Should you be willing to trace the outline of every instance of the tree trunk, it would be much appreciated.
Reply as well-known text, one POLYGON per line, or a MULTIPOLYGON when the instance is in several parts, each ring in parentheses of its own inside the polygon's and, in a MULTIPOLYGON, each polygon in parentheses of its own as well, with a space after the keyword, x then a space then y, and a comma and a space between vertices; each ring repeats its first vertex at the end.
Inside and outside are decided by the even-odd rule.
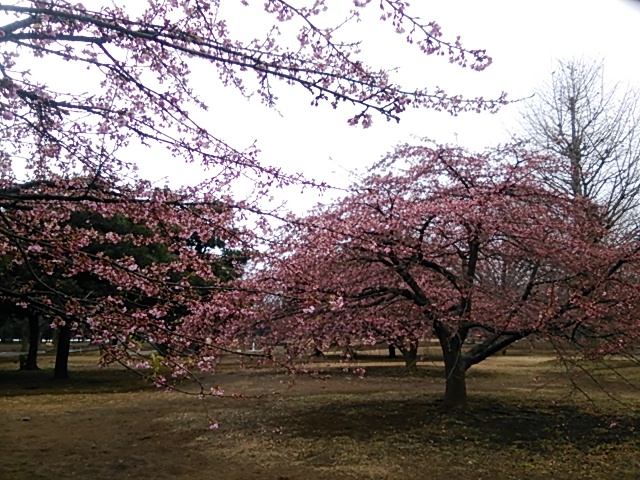
POLYGON ((68 359, 70 350, 71 332, 71 328, 68 324, 64 326, 60 327, 59 326, 56 353, 56 359, 54 371, 54 379, 68 379, 68 359))
POLYGON ((389 344, 388 347, 388 357, 389 359, 393 359, 397 358, 396 349, 394 345, 393 344, 389 344))
POLYGON ((462 360, 461 354, 457 355, 445 356, 445 368, 446 384, 444 401, 445 407, 452 409, 464 408, 467 403, 466 378, 466 366, 462 360))
POLYGON ((29 331, 29 348, 24 365, 21 365, 21 369, 28 370, 38 370, 37 361, 37 357, 40 340, 40 334, 39 315, 35 313, 29 313, 28 317, 29 331))
POLYGON ((464 408, 467 404, 466 377, 466 371, 469 367, 467 360, 463 357, 462 348, 465 336, 461 336, 457 334, 453 334, 445 327, 440 324, 436 330, 442 351, 445 368, 445 375, 446 383, 444 401, 444 406, 449 409, 457 409, 464 408))
POLYGON ((405 366, 408 371, 413 371, 417 370, 418 354, 418 343, 410 343, 408 348, 404 346, 399 348, 402 354, 405 361, 405 366))

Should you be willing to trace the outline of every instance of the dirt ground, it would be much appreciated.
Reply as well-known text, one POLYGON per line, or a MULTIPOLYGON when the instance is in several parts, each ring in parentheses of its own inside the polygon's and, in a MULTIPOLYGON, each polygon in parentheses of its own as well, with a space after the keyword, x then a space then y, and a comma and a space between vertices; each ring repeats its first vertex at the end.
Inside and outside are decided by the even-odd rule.
POLYGON ((619 362, 615 371, 604 368, 596 372, 599 383, 617 396, 615 402, 582 376, 573 383, 558 375, 558 365, 549 357, 536 354, 499 356, 470 371, 469 386, 471 402, 468 410, 454 414, 443 410, 439 400, 444 385, 438 364, 426 362, 416 374, 406 374, 401 364, 369 357, 361 360, 368 373, 362 379, 331 364, 317 363, 323 375, 295 378, 272 369, 240 368, 231 364, 207 380, 243 397, 199 399, 193 396, 156 390, 120 368, 95 368, 96 356, 84 354, 72 357, 70 381, 51 381, 51 358, 43 357, 39 372, 17 372, 15 361, 3 357, 0 368, 0 479, 15 480, 56 479, 214 479, 218 480, 387 479, 467 480, 500 479, 640 479, 640 391, 617 377, 617 371, 634 380, 640 380, 639 367, 619 362), (577 385, 592 397, 594 404, 581 397, 566 397, 577 385), (219 429, 208 429, 208 416, 219 420, 219 429))

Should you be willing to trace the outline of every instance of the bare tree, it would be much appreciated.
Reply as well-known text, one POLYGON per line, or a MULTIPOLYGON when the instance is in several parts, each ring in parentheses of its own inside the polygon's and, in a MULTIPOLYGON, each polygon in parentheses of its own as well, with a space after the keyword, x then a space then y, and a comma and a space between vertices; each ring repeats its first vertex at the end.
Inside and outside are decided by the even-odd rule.
POLYGON ((622 88, 619 83, 607 84, 604 79, 604 66, 602 61, 572 59, 567 61, 558 61, 550 81, 543 84, 525 107, 522 122, 525 133, 533 145, 555 156, 559 156, 567 162, 566 174, 544 179, 571 190, 574 195, 588 197, 602 207, 604 213, 602 220, 608 228, 630 229, 636 222, 640 205, 640 128, 638 121, 640 110, 640 91, 629 88, 622 88))

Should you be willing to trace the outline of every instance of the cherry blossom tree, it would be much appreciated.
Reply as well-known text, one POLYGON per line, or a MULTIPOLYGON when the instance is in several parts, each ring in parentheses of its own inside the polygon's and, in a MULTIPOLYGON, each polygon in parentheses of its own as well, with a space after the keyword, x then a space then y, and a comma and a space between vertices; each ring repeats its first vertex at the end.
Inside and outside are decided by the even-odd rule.
MULTIPOLYGON (((1 71, 4 171, 14 160, 23 159, 28 170, 42 175, 52 170, 59 174, 81 169, 89 175, 115 173, 121 177, 124 160, 116 154, 121 147, 135 143, 164 145, 174 156, 211 168, 219 186, 240 175, 267 174, 260 185, 293 180, 278 169, 259 165, 256 150, 238 151, 195 121, 190 113, 195 108, 208 108, 190 86, 191 67, 198 61, 210 64, 211 73, 219 76, 222 83, 248 96, 257 95, 268 105, 275 105, 274 81, 305 88, 314 106, 326 102, 335 107, 344 102, 357 106, 349 123, 370 126, 374 112, 396 121, 409 106, 435 108, 456 113, 469 110, 494 110, 506 100, 502 97, 490 102, 482 98, 467 99, 436 89, 407 90, 393 83, 389 71, 370 69, 358 58, 359 44, 339 40, 343 29, 372 4, 368 1, 356 1, 342 13, 348 17, 331 27, 328 6, 321 0, 303 8, 278 0, 258 5, 243 1, 240 13, 246 17, 265 18, 269 28, 261 38, 245 42, 234 37, 227 26, 225 2, 197 0, 155 1, 134 8, 130 2, 112 2, 91 8, 64 0, 38 1, 17 0, 0 5, 6 23, 0 26, 0 42, 4 45, 1 71), (66 81, 61 92, 48 85, 52 81, 35 75, 36 62, 55 68, 87 67, 81 86, 66 81), (281 33, 280 24, 288 24, 285 33, 281 33)), ((483 50, 468 50, 458 40, 447 42, 436 22, 424 23, 410 15, 405 1, 385 0, 380 4, 382 19, 426 55, 445 55, 453 62, 479 71, 492 62, 483 50)))
POLYGON ((66 351, 72 330, 89 326, 94 341, 105 346, 110 360, 128 360, 128 351, 140 350, 139 344, 144 341, 164 345, 168 364, 188 351, 191 344, 187 326, 197 323, 200 330, 219 328, 225 319, 218 313, 229 308, 227 290, 242 270, 246 256, 229 254, 230 249, 249 252, 251 234, 234 225, 235 213, 222 198, 213 202, 203 201, 188 190, 158 189, 140 182, 134 192, 127 186, 117 188, 99 183, 87 192, 83 178, 59 179, 16 185, 17 194, 8 207, 0 212, 0 232, 4 239, 2 255, 14 267, 3 270, 0 292, 19 306, 27 307, 49 317, 60 332, 56 376, 66 378, 66 351), (127 198, 126 202, 117 200, 121 196, 127 198))
POLYGON ((64 0, 14 0, 0 3, 0 107, 2 135, 0 161, 0 255, 29 272, 27 281, 1 285, 0 294, 4 299, 42 312, 64 331, 81 324, 90 327, 95 342, 106 345, 104 361, 124 360, 143 340, 164 345, 168 353, 155 360, 182 375, 191 367, 212 368, 221 349, 235 341, 241 329, 238 322, 250 310, 237 278, 221 278, 213 260, 220 249, 206 248, 205 256, 196 243, 217 236, 231 249, 250 252, 265 221, 259 201, 274 187, 291 184, 314 185, 302 177, 259 162, 257 146, 239 150, 195 119, 210 107, 191 85, 195 67, 247 97, 256 97, 271 108, 284 88, 305 91, 312 106, 347 107, 348 124, 370 127, 374 115, 397 122, 406 108, 431 108, 455 114, 466 111, 494 111, 506 102, 504 95, 493 100, 467 98, 423 85, 405 87, 394 82, 392 70, 374 68, 362 61, 360 41, 350 41, 348 27, 366 17, 364 13, 375 8, 381 24, 407 40, 407 47, 479 71, 492 63, 485 51, 465 47, 458 39, 447 40, 437 23, 413 17, 404 0, 358 1, 329 7, 324 0, 301 4, 284 1, 156 0, 145 2, 90 2, 89 6, 64 0), (161 189, 137 177, 131 147, 164 147, 179 167, 182 162, 198 164, 208 175, 200 185, 173 190, 161 189), (133 255, 112 256, 90 249, 92 244, 106 245, 127 242, 137 248, 158 244, 172 256, 170 261, 145 264, 133 255), (70 219, 88 212, 112 220, 121 216, 147 229, 145 235, 77 227, 70 219), (98 296, 73 288, 73 281, 85 275, 98 279, 119 293, 98 296), (229 26, 237 13, 262 23, 248 40, 229 26), (253 194, 242 197, 232 196, 237 179, 252 181, 253 194))
POLYGON ((404 145, 383 161, 343 199, 285 227, 268 267, 256 277, 256 287, 268 285, 282 299, 264 305, 271 315, 263 327, 272 329, 271 336, 298 345, 296 353, 333 344, 357 344, 394 343, 409 351, 422 339, 436 337, 442 350, 446 382, 445 403, 452 408, 465 404, 467 398, 465 378, 466 370, 527 336, 560 338, 592 356, 627 350, 640 340, 637 277, 639 243, 635 237, 608 231, 599 220, 601 208, 584 198, 575 197, 564 189, 539 184, 540 174, 560 174, 563 165, 513 145, 476 155, 459 148, 404 145))

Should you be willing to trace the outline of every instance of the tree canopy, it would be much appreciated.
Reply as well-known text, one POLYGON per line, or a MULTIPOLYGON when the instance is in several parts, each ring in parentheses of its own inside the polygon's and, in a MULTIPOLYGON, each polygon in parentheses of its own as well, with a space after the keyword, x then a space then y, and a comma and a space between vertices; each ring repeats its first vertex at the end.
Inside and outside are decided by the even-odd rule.
MULTIPOLYGON (((408 87, 394 83, 390 71, 371 67, 361 60, 359 42, 345 41, 341 33, 367 10, 377 8, 381 23, 407 40, 407 47, 480 71, 492 62, 484 50, 466 48, 459 39, 447 40, 437 23, 412 16, 404 0, 357 1, 347 6, 330 6, 323 0, 302 7, 280 0, 258 3, 244 1, 235 6, 244 16, 263 19, 266 29, 248 41, 229 28, 230 2, 197 0, 133 2, 92 2, 89 6, 64 0, 16 0, 0 4, 0 43, 4 46, 0 63, 0 103, 2 138, 0 149, 0 255, 28 273, 28 280, 15 285, 2 284, 0 293, 6 300, 46 310, 56 326, 81 321, 92 327, 95 342, 109 343, 116 336, 123 352, 139 338, 174 346, 177 352, 189 350, 194 342, 204 345, 200 358, 213 358, 214 347, 230 342, 237 334, 227 323, 243 316, 246 306, 236 273, 210 258, 221 253, 221 244, 206 246, 210 239, 217 238, 229 252, 251 252, 264 218, 259 202, 271 188, 292 183, 310 184, 302 177, 259 162, 257 148, 239 150, 196 121, 194 112, 210 108, 191 84, 193 68, 198 62, 225 85, 274 106, 280 85, 307 91, 311 105, 351 106, 348 123, 368 127, 374 115, 397 121, 408 107, 439 109, 455 114, 464 111, 494 111, 506 102, 504 95, 493 100, 452 95, 439 88, 408 87), (175 189, 161 188, 137 177, 135 163, 130 161, 130 146, 163 146, 177 162, 197 163, 208 174, 199 185, 175 189), (88 277, 114 293, 97 297, 69 287, 75 279, 88 277), (83 218, 113 223, 126 218, 133 230, 89 228, 76 222, 83 218), (251 179, 254 193, 245 199, 232 196, 237 179, 251 179), (168 328, 166 321, 177 304, 183 307, 181 322, 168 328), (141 252, 154 250, 166 257, 163 262, 148 261, 141 252), (258 227, 248 227, 247 216, 257 214, 258 227), (134 298, 146 299, 139 308, 131 307, 134 298)), ((233 262, 247 261, 244 253, 233 262)))
POLYGON ((425 145, 401 145, 345 198, 285 227, 267 269, 255 278, 256 289, 268 285, 281 299, 264 303, 270 319, 259 325, 270 329, 275 341, 295 342, 299 352, 331 345, 370 345, 384 341, 410 349, 426 338, 436 338, 442 349, 445 369, 447 405, 456 406, 466 402, 465 370, 526 337, 562 339, 592 356, 631 349, 639 341, 637 272, 639 246, 633 235, 611 234, 600 221, 599 205, 539 181, 542 174, 560 175, 566 166, 513 145, 476 154, 457 148, 425 145))
MULTIPOLYGON (((327 101, 335 107, 345 102, 357 106, 349 123, 370 125, 373 112, 397 121, 408 106, 434 108, 456 113, 467 110, 494 110, 505 100, 467 99, 435 89, 407 90, 391 81, 389 71, 372 69, 358 59, 359 44, 338 41, 345 22, 338 20, 333 26, 330 19, 344 17, 347 24, 358 19, 363 10, 373 8, 371 1, 357 2, 343 10, 318 1, 311 6, 297 7, 285 1, 273 0, 260 5, 245 1, 237 7, 242 15, 265 19, 268 27, 263 37, 244 42, 227 28, 228 2, 199 0, 155 1, 134 8, 129 2, 112 2, 91 8, 67 1, 21 1, 0 4, 0 9, 8 23, 0 27, 0 41, 4 46, 0 85, 4 99, 2 103, 6 162, 21 156, 30 171, 85 169, 91 174, 121 174, 122 159, 117 156, 118 149, 133 142, 165 145, 174 156, 211 167, 221 183, 251 170, 270 174, 265 183, 288 180, 278 168, 259 165, 255 151, 239 152, 192 119, 191 108, 208 108, 189 85, 193 62, 206 62, 223 83, 248 95, 256 94, 268 105, 274 105, 273 82, 278 81, 307 90, 314 105, 327 101), (64 83, 64 91, 53 90, 47 78, 38 78, 33 59, 46 60, 48 65, 79 65, 87 68, 86 84, 64 83)), ((468 50, 458 40, 447 42, 436 22, 423 23, 411 15, 405 1, 387 0, 380 3, 382 19, 426 55, 446 55, 450 61, 481 71, 492 61, 483 50, 468 50)))
POLYGON ((638 124, 640 94, 637 89, 608 82, 605 77, 605 65, 603 61, 579 59, 557 61, 550 80, 539 87, 534 97, 528 101, 523 112, 523 128, 525 136, 535 148, 555 156, 569 166, 561 176, 547 177, 543 180, 562 186, 575 195, 588 197, 603 207, 603 223, 612 228, 637 229, 638 207, 640 200, 640 132, 638 124))

